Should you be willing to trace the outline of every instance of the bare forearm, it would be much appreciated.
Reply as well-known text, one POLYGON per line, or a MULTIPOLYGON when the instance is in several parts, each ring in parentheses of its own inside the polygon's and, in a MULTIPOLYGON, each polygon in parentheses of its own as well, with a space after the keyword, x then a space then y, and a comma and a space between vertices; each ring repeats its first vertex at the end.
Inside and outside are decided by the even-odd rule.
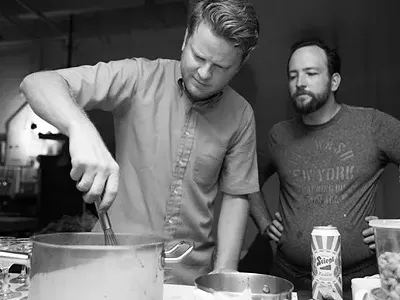
POLYGON ((70 131, 83 126, 93 126, 82 109, 78 106, 70 94, 68 86, 64 79, 54 71, 45 71, 31 74, 24 78, 20 86, 20 90, 23 96, 30 105, 35 113, 40 117, 57 128, 62 132, 69 135, 70 131))
POLYGON ((247 222, 249 204, 246 196, 236 196, 224 194, 221 209, 218 226, 218 238, 216 259, 214 265, 214 270, 229 269, 236 270, 238 265, 239 258, 247 222))
POLYGON ((90 95, 83 99, 80 98, 76 101, 70 93, 69 85, 57 72, 53 71, 30 74, 21 82, 20 89, 22 94, 30 105, 35 113, 40 117, 57 128, 63 133, 67 134, 69 138, 69 151, 71 158, 71 170, 70 175, 71 179, 77 182, 76 187, 82 194, 83 199, 90 204, 101 197, 100 211, 105 211, 110 207, 114 200, 118 190, 119 180, 119 166, 109 152, 96 128, 86 115, 83 109, 76 103, 81 103, 81 107, 85 105, 91 97, 90 95))
POLYGON ((250 215, 260 232, 261 233, 263 233, 271 222, 272 218, 267 206, 266 205, 264 198, 261 192, 257 192, 249 195, 250 211, 250 215))

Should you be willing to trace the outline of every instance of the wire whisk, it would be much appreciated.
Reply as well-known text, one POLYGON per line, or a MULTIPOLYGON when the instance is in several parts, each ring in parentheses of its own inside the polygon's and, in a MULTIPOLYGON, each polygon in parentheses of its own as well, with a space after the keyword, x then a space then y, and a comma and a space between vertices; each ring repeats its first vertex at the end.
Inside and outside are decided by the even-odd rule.
POLYGON ((98 199, 95 203, 96 209, 99 217, 99 221, 104 234, 105 245, 117 245, 117 241, 114 233, 112 229, 110 220, 107 212, 104 213, 99 211, 100 199, 98 199))

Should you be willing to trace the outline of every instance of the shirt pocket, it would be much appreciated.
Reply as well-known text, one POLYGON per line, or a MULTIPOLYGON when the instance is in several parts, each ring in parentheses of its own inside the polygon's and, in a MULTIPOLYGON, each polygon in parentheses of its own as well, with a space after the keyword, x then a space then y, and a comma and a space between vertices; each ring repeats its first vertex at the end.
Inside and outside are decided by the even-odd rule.
POLYGON ((210 187, 216 184, 218 180, 221 169, 225 155, 226 149, 220 146, 213 144, 209 145, 208 143, 207 149, 202 149, 196 153, 194 174, 193 178, 196 183, 201 186, 210 187))

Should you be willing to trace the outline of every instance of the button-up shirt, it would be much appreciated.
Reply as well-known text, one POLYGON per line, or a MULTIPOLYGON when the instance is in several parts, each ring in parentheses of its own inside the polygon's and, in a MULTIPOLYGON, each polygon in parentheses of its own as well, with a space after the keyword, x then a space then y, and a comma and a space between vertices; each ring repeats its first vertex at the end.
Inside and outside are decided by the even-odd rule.
POLYGON ((97 64, 93 66, 83 66, 56 71, 68 82, 71 93, 78 105, 86 109, 97 108, 113 112, 116 143, 116 159, 120 167, 121 176, 118 194, 109 212, 114 231, 134 233, 156 233, 176 240, 187 240, 195 243, 195 250, 180 263, 165 266, 165 282, 174 283, 193 284, 194 278, 211 271, 211 258, 215 244, 212 232, 214 202, 218 191, 234 195, 245 195, 259 190, 257 168, 254 115, 250 104, 232 89, 227 87, 221 92, 207 100, 198 102, 192 101, 185 91, 179 61, 165 59, 151 60, 136 58, 97 64))

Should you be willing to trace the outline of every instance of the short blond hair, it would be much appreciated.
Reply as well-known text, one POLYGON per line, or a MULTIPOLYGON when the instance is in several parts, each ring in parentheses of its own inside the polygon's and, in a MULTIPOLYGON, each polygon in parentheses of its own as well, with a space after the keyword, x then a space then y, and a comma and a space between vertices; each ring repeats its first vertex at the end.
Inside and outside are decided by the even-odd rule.
POLYGON ((188 34, 190 37, 202 21, 209 25, 215 34, 231 42, 241 50, 243 58, 246 58, 251 51, 256 47, 259 35, 259 22, 254 8, 250 1, 246 0, 199 0, 194 5, 194 7, 189 19, 188 28, 188 34))

